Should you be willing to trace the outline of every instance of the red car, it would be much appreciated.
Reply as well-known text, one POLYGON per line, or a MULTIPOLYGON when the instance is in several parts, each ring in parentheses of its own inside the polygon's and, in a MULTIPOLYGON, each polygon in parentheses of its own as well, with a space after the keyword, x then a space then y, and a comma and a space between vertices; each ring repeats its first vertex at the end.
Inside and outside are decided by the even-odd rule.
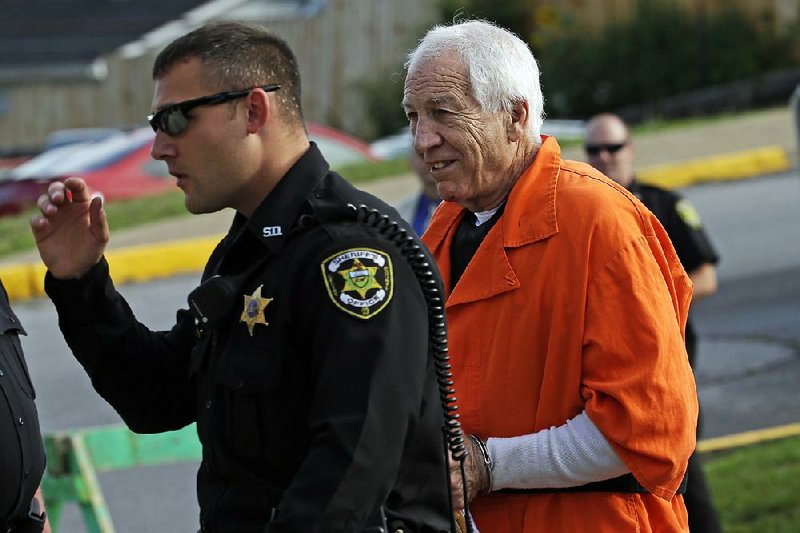
POLYGON ((358 139, 333 128, 314 123, 307 123, 309 138, 317 144, 321 152, 332 168, 336 170, 344 166, 356 163, 374 162, 382 159, 371 149, 369 145, 358 139))
MULTIPOLYGON (((169 175, 167 167, 163 161, 153 160, 150 155, 154 134, 148 126, 127 133, 122 132, 97 141, 73 143, 49 149, 10 171, 0 183, 0 216, 19 212, 24 208, 35 203, 36 199, 45 192, 50 182, 72 176, 82 177, 91 189, 102 194, 106 200, 111 201, 156 194, 175 187, 175 180, 169 175)), ((310 138, 315 141, 332 167, 337 168, 354 163, 380 160, 365 143, 339 131, 325 126, 309 123, 308 128, 310 138)))
POLYGON ((174 180, 168 173, 166 164, 150 158, 150 150, 154 136, 150 128, 141 128, 128 133, 123 132, 98 141, 74 143, 53 148, 42 153, 10 171, 6 179, 0 182, 0 215, 19 212, 26 207, 35 203, 36 199, 45 191, 50 182, 73 176, 82 177, 91 189, 100 193, 108 200, 123 199, 158 193, 174 187, 174 180))

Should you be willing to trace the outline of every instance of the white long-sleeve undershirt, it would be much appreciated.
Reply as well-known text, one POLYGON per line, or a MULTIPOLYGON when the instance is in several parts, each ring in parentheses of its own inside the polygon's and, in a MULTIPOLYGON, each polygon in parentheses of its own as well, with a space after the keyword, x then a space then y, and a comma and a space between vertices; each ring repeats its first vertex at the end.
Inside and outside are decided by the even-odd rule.
POLYGON ((583 410, 579 415, 560 426, 556 426, 531 434, 509 438, 489 438, 486 443, 492 463, 492 490, 507 488, 559 488, 583 485, 587 483, 613 478, 630 472, 605 437, 583 410))

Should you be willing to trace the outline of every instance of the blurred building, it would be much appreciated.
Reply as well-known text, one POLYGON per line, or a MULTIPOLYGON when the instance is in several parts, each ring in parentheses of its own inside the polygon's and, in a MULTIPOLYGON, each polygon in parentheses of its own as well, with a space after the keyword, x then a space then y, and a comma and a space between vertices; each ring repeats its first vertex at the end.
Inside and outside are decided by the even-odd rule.
POLYGON ((150 108, 152 93, 151 66, 157 52, 174 38, 210 20, 244 20, 261 23, 286 39, 297 55, 303 80, 303 105, 308 119, 358 133, 366 118, 359 85, 377 72, 401 72, 405 55, 435 18, 436 6, 432 0, 186 0, 4 0, 0 20, 0 154, 40 147, 47 135, 54 130, 81 127, 130 127, 143 125, 150 108))

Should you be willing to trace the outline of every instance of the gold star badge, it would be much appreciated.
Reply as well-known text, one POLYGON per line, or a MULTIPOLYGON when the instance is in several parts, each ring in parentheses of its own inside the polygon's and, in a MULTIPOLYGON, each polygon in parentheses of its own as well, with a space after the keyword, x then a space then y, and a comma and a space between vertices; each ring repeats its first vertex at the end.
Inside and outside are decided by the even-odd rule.
POLYGON ((363 264, 360 260, 356 259, 353 263, 352 267, 348 269, 339 272, 345 281, 345 285, 342 291, 355 291, 364 299, 369 289, 381 289, 381 285, 377 282, 375 278, 377 267, 373 266, 368 267, 363 264))
POLYGON ((250 295, 244 295, 244 307, 239 320, 247 325, 250 336, 252 336, 255 325, 257 324, 270 325, 265 321, 264 311, 267 306, 273 299, 271 298, 263 298, 261 294, 262 284, 250 295))

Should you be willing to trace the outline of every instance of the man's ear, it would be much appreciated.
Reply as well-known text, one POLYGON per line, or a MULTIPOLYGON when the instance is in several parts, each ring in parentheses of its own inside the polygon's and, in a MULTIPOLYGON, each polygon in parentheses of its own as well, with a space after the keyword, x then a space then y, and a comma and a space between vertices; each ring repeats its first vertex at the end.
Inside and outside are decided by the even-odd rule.
POLYGON ((256 133, 267 124, 272 117, 274 111, 273 107, 273 103, 270 99, 268 94, 263 89, 254 88, 247 99, 248 104, 247 113, 247 129, 248 133, 256 133))
POLYGON ((508 138, 510 142, 516 142, 522 137, 526 129, 529 116, 528 113, 529 109, 527 100, 519 100, 513 104, 510 114, 510 120, 507 127, 508 138))

